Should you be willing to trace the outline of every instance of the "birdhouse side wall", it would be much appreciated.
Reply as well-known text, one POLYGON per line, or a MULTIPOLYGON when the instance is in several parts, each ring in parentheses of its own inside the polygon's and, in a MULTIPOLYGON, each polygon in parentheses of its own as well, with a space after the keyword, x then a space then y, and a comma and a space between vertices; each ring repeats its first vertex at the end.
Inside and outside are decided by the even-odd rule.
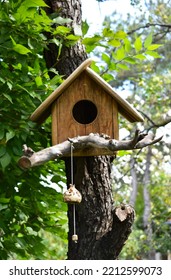
POLYGON ((108 135, 112 138, 118 139, 119 135, 118 122, 118 109, 117 104, 113 98, 100 86, 93 80, 89 77, 85 71, 84 71, 74 81, 57 99, 53 104, 52 109, 52 141, 53 145, 60 143, 70 138, 78 136, 87 135, 91 133, 103 133, 108 135), (93 121, 89 123, 80 123, 74 118, 73 113, 73 108, 76 103, 82 100, 86 100, 93 103, 97 109, 97 115, 93 121))

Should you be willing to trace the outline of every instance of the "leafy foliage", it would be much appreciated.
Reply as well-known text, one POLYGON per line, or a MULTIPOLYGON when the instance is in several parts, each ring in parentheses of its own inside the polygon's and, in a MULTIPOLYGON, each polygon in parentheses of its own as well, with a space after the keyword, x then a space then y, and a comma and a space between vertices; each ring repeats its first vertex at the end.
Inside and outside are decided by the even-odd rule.
POLYGON ((162 45, 160 44, 152 44, 153 37, 151 32, 147 37, 143 38, 140 36, 135 38, 130 38, 128 34, 122 30, 113 31, 109 23, 105 22, 104 24, 105 26, 102 30, 101 34, 96 34, 92 37, 84 37, 83 42, 86 47, 86 51, 89 53, 97 49, 97 53, 99 53, 99 48, 105 51, 100 55, 100 60, 103 64, 99 69, 96 64, 94 70, 101 74, 103 78, 109 82, 116 78, 116 73, 122 70, 130 70, 131 66, 137 64, 140 62, 148 59, 148 57, 157 58, 161 57, 156 50, 162 45))
MULTIPOLYGON (((152 229, 151 244, 147 241, 148 237, 144 231, 143 218, 145 206, 143 195, 143 182, 145 174, 146 164, 146 150, 137 153, 120 151, 115 161, 113 169, 114 177, 113 181, 115 201, 129 203, 132 188, 131 167, 131 158, 133 157, 136 162, 135 168, 137 179, 138 190, 135 207, 137 217, 133 232, 122 253, 120 258, 140 258, 147 257, 150 250, 161 252, 166 259, 167 251, 171 250, 170 233, 170 228, 167 222, 170 217, 171 194, 169 184, 171 179, 170 168, 170 126, 169 122, 170 118, 170 53, 169 49, 170 39, 170 15, 171 7, 167 1, 157 1, 154 3, 147 1, 145 6, 139 1, 130 1, 135 10, 134 16, 128 14, 126 19, 114 12, 112 16, 105 18, 102 31, 90 38, 84 37, 84 41, 88 52, 93 51, 94 56, 98 56, 98 61, 92 68, 112 85, 125 93, 127 91, 128 100, 134 105, 145 118, 144 124, 137 124, 137 127, 142 131, 146 132, 150 130, 158 134, 164 134, 163 142, 156 145, 152 148, 152 160, 150 168, 151 176, 148 187, 148 191, 151 198, 151 213, 149 219, 149 225, 152 229), (164 126, 165 120, 169 120, 165 130, 164 126)), ((126 137, 130 137, 129 131, 133 130, 133 125, 126 122, 120 117, 120 127, 126 137)))
MULTIPOLYGON (((50 163, 45 166, 26 172, 19 169, 17 162, 22 153, 22 146, 25 142, 34 149, 39 149, 51 145, 50 140, 50 123, 49 119, 43 127, 38 127, 29 120, 29 116, 42 101, 51 93, 54 88, 54 83, 50 79, 43 58, 43 49, 47 47, 48 41, 44 32, 52 32, 53 20, 47 17, 43 9, 46 5, 42 0, 26 1, 0 1, 0 69, 1 67, 0 80, 1 95, 0 102, 0 164, 1 168, 0 173, 0 259, 15 258, 24 259, 35 258, 37 259, 52 258, 49 247, 49 241, 43 242, 44 238, 49 238, 56 242, 54 257, 58 258, 58 253, 62 248, 65 248, 64 252, 59 257, 65 257, 66 248, 66 226, 67 222, 66 213, 66 206, 62 201, 60 182, 65 182, 64 171, 64 167, 62 162, 54 163, 50 163), (51 187, 51 181, 47 178, 53 178, 57 178, 55 182, 56 190, 51 187)), ((56 74, 56 82, 61 83, 61 77, 56 74)))

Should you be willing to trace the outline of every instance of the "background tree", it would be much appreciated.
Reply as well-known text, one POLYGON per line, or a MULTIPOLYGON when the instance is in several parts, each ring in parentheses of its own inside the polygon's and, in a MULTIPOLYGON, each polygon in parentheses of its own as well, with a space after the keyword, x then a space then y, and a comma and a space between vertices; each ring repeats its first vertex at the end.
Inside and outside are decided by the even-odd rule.
MULTIPOLYGON (((153 191, 155 188, 154 180, 155 175, 160 178, 160 168, 161 174, 165 171, 169 179, 171 174, 168 174, 168 168, 163 168, 167 165, 169 166, 170 159, 169 152, 170 148, 168 131, 170 120, 170 96, 169 92, 170 82, 170 68, 168 64, 170 53, 167 49, 167 45, 170 40, 170 27, 169 20, 170 6, 167 1, 156 1, 155 4, 150 1, 146 1, 145 6, 137 5, 137 11, 138 17, 129 17, 124 21, 119 19, 115 20, 116 14, 111 17, 106 18, 104 22, 105 27, 116 29, 121 28, 125 30, 129 36, 130 43, 130 47, 134 54, 134 48, 139 48, 140 53, 145 46, 148 50, 144 52, 143 56, 138 54, 134 59, 130 60, 130 67, 124 63, 125 59, 123 55, 121 67, 126 69, 118 72, 118 66, 121 62, 116 59, 106 48, 107 55, 111 58, 108 64, 105 59, 106 66, 101 69, 102 73, 112 73, 115 66, 115 79, 112 84, 119 87, 133 90, 133 96, 129 95, 129 100, 137 100, 137 109, 145 116, 144 131, 152 129, 154 133, 161 131, 165 132, 165 144, 159 144, 152 148, 151 163, 147 160, 148 154, 142 152, 137 163, 137 154, 132 158, 127 154, 127 161, 130 165, 125 164, 121 166, 122 173, 126 166, 125 176, 115 184, 122 184, 120 187, 123 192, 124 185, 121 183, 128 180, 129 169, 133 179, 132 184, 133 190, 130 198, 126 199, 132 203, 135 203, 136 193, 142 197, 143 193, 140 186, 142 181, 147 182, 146 177, 147 171, 149 173, 148 184, 144 184, 144 201, 139 199, 135 206, 136 211, 140 216, 144 216, 144 224, 137 222, 138 226, 137 232, 140 230, 149 229, 147 236, 142 233, 142 247, 138 249, 140 253, 144 252, 144 257, 149 258, 154 258, 154 249, 165 254, 167 250, 171 248, 169 228, 165 223, 170 216, 170 202, 165 204, 164 219, 156 227, 156 222, 154 222, 153 206, 158 208, 158 202, 154 200, 153 191), (156 232, 161 232, 161 228, 163 228, 162 234, 166 237, 167 246, 165 248, 165 242, 159 245, 159 241, 156 237, 156 232), (149 34, 143 45, 141 42, 146 34, 149 34), (164 44, 159 49, 157 54, 155 50, 159 44, 164 44), (136 63, 137 59, 142 62, 138 65, 136 63), (162 129, 160 128, 167 125, 168 129, 162 129), (149 250, 152 243, 153 250, 149 250), (150 241, 146 243, 146 237, 150 241), (149 61, 146 59, 151 56, 149 61), (149 43, 154 45, 148 46, 149 43), (153 57, 158 59, 151 59, 153 57), (129 26, 127 23, 129 20, 129 26)), ((163 182, 169 198, 170 196, 170 190, 165 180, 163 182)), ((116 52, 118 46, 114 46, 113 51, 116 52)), ((119 169, 119 163, 115 164, 119 169)), ((124 123, 124 128, 128 125, 124 123)))

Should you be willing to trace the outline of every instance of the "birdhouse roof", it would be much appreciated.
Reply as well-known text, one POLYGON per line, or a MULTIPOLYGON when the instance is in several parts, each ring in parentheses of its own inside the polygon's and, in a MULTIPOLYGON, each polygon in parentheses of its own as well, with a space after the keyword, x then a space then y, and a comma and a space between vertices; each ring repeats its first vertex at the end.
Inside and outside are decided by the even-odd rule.
POLYGON ((136 122, 140 121, 140 122, 144 121, 144 120, 140 113, 138 113, 136 109, 129 103, 123 98, 106 82, 98 75, 91 69, 87 66, 91 65, 92 59, 87 59, 55 90, 52 94, 48 96, 46 100, 34 111, 30 118, 32 121, 40 123, 44 121, 50 114, 52 112, 48 109, 50 109, 53 102, 63 93, 65 89, 70 86, 75 79, 85 70, 88 75, 91 79, 92 79, 99 85, 103 88, 106 93, 113 97, 113 99, 117 102, 118 106, 118 110, 120 114, 124 116, 125 118, 131 122, 136 122))

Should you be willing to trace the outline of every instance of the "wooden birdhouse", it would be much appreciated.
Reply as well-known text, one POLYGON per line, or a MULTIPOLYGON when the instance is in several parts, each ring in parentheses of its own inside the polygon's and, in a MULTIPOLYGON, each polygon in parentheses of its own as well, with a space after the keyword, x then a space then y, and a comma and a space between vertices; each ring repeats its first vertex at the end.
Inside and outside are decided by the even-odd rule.
MULTIPOLYGON (((91 59, 87 59, 39 106, 31 116, 31 120, 35 122, 42 123, 51 113, 52 119, 52 144, 55 145, 73 137, 85 135, 92 133, 103 133, 110 136, 111 138, 119 140, 119 132, 118 113, 119 113, 131 122, 143 121, 142 117, 129 103, 113 90, 111 86, 107 83, 98 75, 94 71, 88 67, 92 61, 91 59)), ((99 155, 98 151, 92 148, 79 154, 81 156, 86 156, 99 155)))

